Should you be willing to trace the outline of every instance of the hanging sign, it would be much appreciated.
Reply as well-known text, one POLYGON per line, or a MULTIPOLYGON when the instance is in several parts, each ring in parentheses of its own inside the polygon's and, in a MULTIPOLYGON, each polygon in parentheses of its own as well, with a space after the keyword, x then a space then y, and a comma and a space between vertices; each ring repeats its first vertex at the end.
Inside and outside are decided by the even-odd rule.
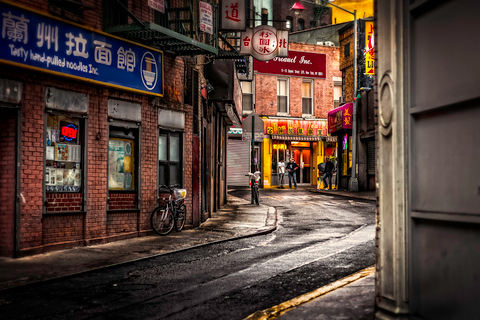
POLYGON ((328 114, 328 132, 331 133, 344 129, 352 129, 352 112, 353 104, 349 103, 330 111, 328 114))
POLYGON ((279 56, 288 56, 288 31, 279 30, 267 25, 261 25, 253 29, 249 28, 241 34, 240 54, 252 55, 256 60, 263 61, 267 61, 279 56))
POLYGON ((365 48, 364 52, 365 56, 365 74, 369 75, 373 75, 375 74, 374 69, 375 54, 374 43, 374 23, 370 21, 366 21, 368 22, 365 22, 365 48))
POLYGON ((199 4, 199 11, 200 31, 214 35, 213 34, 213 13, 212 6, 209 4, 202 1, 200 1, 199 4))
POLYGON ((104 33, 96 32, 49 17, 22 9, 6 3, 0 2, 0 23, 2 30, 0 34, 0 62, 69 77, 84 81, 92 82, 158 96, 163 96, 163 52, 118 39, 104 33))
POLYGON ((223 31, 244 31, 246 28, 246 0, 221 0, 220 5, 220 29, 223 31))
POLYGON ((260 73, 280 75, 305 77, 326 79, 326 54, 313 53, 309 52, 289 51, 288 57, 274 57, 272 60, 264 62, 256 62, 254 65, 254 70, 260 73))

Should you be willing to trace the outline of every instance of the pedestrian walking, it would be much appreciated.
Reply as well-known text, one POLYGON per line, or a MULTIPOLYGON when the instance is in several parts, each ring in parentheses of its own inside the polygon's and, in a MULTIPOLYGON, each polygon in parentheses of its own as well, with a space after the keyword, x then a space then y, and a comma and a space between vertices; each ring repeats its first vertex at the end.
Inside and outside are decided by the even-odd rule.
POLYGON ((327 160, 325 164, 325 168, 323 178, 322 178, 325 190, 326 188, 331 189, 332 183, 332 177, 334 169, 334 165, 330 158, 327 158, 327 160), (329 181, 327 185, 327 177, 329 181))
POLYGON ((278 168, 279 180, 279 184, 278 188, 284 188, 283 186, 284 182, 285 168, 285 164, 283 160, 282 159, 279 163, 278 161, 278 168))
POLYGON ((293 187, 292 186, 292 178, 294 183, 294 188, 297 189, 297 185, 296 172, 297 168, 298 170, 298 166, 295 162, 294 158, 291 158, 289 163, 287 164, 286 168, 288 172, 289 176, 289 188, 293 187))

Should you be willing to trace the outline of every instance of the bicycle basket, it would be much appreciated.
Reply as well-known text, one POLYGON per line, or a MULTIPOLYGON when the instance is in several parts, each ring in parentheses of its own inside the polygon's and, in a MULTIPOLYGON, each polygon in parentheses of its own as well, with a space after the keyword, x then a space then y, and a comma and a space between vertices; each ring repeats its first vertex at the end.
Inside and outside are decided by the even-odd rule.
POLYGON ((176 199, 177 200, 184 199, 186 196, 186 189, 174 189, 174 195, 176 199))

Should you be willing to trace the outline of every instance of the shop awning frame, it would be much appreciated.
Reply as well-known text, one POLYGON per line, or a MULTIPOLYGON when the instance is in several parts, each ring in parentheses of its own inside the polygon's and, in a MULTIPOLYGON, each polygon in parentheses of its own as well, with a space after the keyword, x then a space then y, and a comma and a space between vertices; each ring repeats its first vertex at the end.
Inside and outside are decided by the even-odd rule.
POLYGON ((298 141, 321 141, 324 136, 315 136, 295 135, 283 135, 274 134, 270 135, 272 140, 279 140, 298 141))

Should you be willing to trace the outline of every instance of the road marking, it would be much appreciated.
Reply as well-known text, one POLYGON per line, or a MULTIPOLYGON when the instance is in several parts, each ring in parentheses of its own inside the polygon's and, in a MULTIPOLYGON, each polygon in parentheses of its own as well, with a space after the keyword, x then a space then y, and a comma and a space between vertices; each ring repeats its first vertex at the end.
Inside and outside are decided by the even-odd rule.
POLYGON ((287 301, 280 304, 264 310, 255 312, 244 319, 245 320, 270 320, 278 317, 290 310, 319 297, 324 295, 374 273, 375 273, 375 266, 372 266, 334 282, 312 291, 287 301))

